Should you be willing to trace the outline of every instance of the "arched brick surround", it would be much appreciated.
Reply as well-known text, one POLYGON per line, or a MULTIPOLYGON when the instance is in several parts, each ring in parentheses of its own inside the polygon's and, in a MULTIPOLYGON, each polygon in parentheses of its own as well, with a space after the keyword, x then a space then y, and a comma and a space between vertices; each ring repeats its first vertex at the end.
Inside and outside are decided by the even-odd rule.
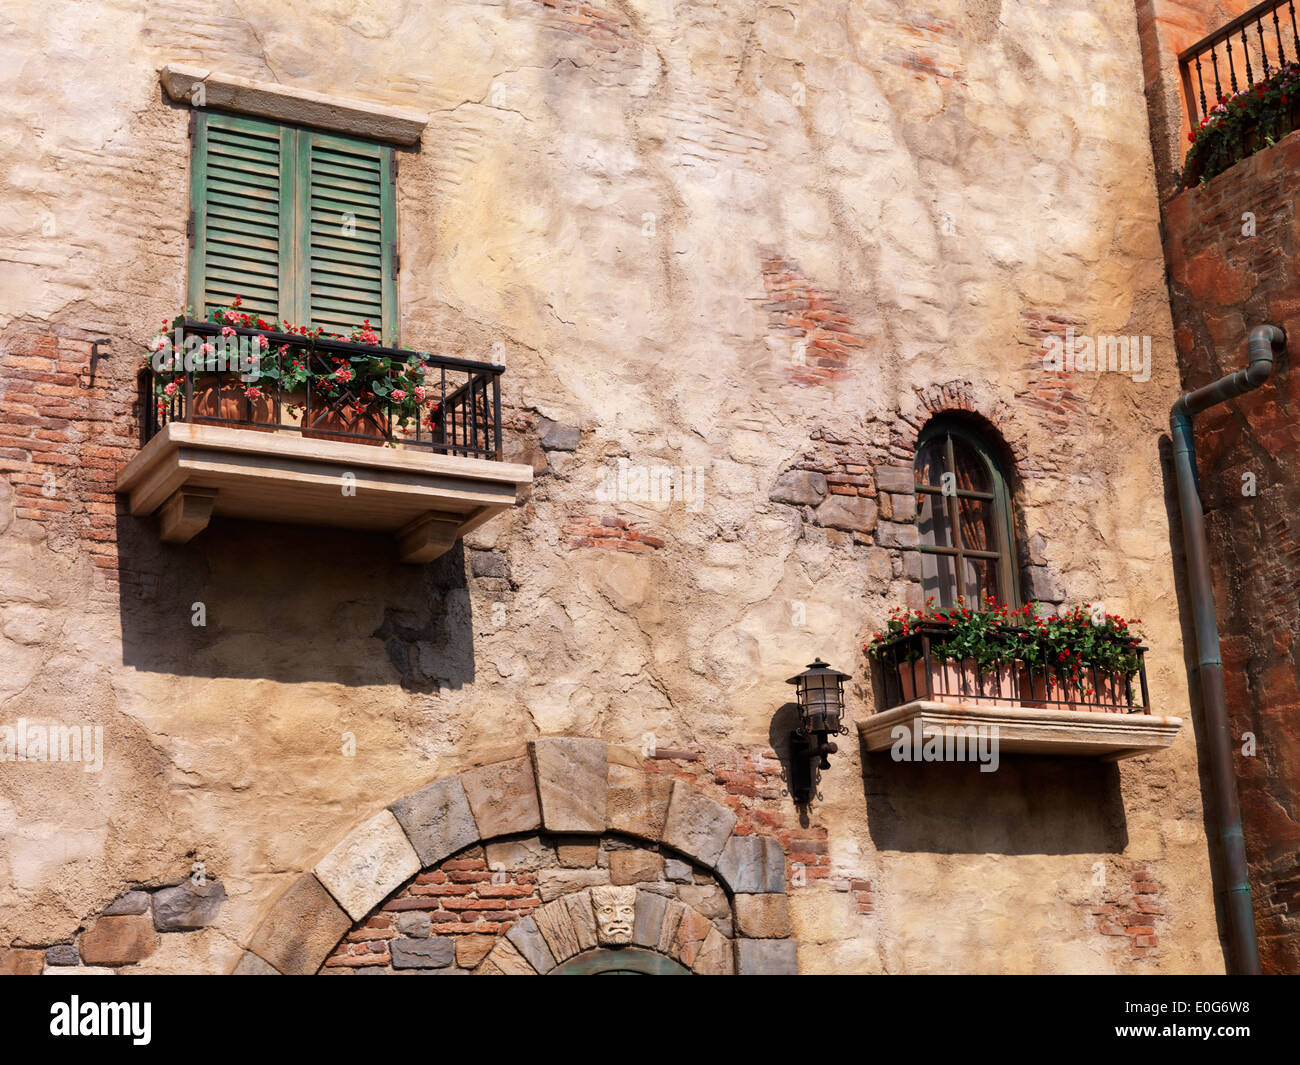
MULTIPOLYGON (((684 782, 644 774, 634 755, 595 739, 551 737, 530 742, 527 754, 439 779, 399 799, 358 826, 280 896, 254 932, 235 970, 238 974, 314 974, 348 930, 419 873, 478 843, 540 831, 554 835, 597 836, 613 833, 660 845, 711 872, 726 890, 738 912, 762 895, 785 895, 785 854, 778 840, 767 836, 735 834, 736 814, 684 782)), ((641 890, 637 898, 638 944, 659 951, 701 973, 796 973, 795 944, 790 938, 727 938, 711 926, 701 939, 676 935, 683 922, 708 921, 688 904, 641 890)), ((581 952, 568 949, 566 935, 585 943, 573 925, 587 892, 576 892, 550 902, 513 927, 474 971, 486 974, 546 971, 581 952)))

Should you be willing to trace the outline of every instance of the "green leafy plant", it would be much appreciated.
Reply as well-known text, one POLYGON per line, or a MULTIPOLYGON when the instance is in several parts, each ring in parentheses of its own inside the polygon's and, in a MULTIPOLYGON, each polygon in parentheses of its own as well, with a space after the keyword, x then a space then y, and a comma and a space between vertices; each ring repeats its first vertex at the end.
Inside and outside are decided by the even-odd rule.
MULTIPOLYGON (((1032 603, 1015 610, 991 600, 983 609, 970 609, 960 597, 956 606, 935 608, 933 598, 920 610, 892 609, 885 630, 874 634, 862 649, 876 658, 902 638, 923 633, 929 637, 932 656, 942 659, 972 660, 983 670, 1020 662, 1037 669, 1048 667, 1048 681, 1053 686, 1069 686, 1093 695, 1087 671, 1133 677, 1140 669, 1143 632, 1133 627, 1141 621, 1093 610, 1090 603, 1059 614, 1038 610, 1032 603)), ((910 662, 923 656, 920 638, 898 643, 899 659, 910 662)))
MULTIPOLYGON (((241 309, 242 300, 237 296, 230 306, 211 309, 207 320, 222 328, 222 339, 233 337, 236 328, 291 334, 312 341, 321 338, 346 341, 358 347, 345 353, 320 351, 311 356, 306 348, 284 343, 272 346, 266 336, 257 336, 251 341, 257 358, 231 381, 253 402, 278 392, 291 408, 300 410, 287 397, 305 393, 310 382, 314 396, 336 409, 392 415, 400 431, 420 420, 431 428, 440 404, 428 384, 429 367, 419 351, 396 357, 384 350, 364 351, 365 347, 380 349, 379 337, 367 320, 347 337, 316 327, 298 326, 288 322, 269 320, 241 309)), ((185 359, 177 359, 160 369, 153 357, 171 341, 170 334, 185 322, 184 313, 169 322, 152 338, 145 362, 154 366, 154 389, 160 408, 184 386, 185 359)), ((231 370, 221 344, 204 340, 190 358, 197 374, 231 370)))
POLYGON ((1188 133, 1191 146, 1185 157, 1183 183, 1185 187, 1202 184, 1254 152, 1273 144, 1293 128, 1292 114, 1300 93, 1300 64, 1288 63, 1254 86, 1220 98, 1194 131, 1188 133))

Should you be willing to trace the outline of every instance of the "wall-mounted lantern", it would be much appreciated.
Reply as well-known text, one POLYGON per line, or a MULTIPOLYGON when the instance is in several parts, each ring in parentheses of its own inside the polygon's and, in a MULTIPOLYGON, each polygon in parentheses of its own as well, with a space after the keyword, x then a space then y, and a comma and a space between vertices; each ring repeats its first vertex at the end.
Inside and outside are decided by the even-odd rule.
POLYGON ((801 725, 790 735, 790 792, 795 801, 802 804, 812 801, 820 771, 830 768, 829 756, 839 749, 829 736, 846 734, 849 730, 842 723, 844 703, 843 684, 849 675, 836 670, 818 658, 801 673, 786 682, 796 686, 801 725))

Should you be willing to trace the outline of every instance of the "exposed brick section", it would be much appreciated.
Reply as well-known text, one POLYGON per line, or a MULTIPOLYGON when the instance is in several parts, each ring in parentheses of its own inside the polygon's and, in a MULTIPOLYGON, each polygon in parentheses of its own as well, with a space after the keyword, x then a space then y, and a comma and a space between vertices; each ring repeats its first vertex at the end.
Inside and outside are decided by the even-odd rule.
POLYGON ((1300 375, 1294 368, 1300 345, 1300 217, 1292 190, 1300 163, 1300 134, 1294 134, 1240 162, 1199 189, 1184 192, 1164 206, 1165 240, 1177 346, 1184 388, 1197 388, 1246 365, 1246 336, 1253 326, 1271 322, 1288 330, 1288 350, 1278 357, 1272 378, 1260 389, 1196 416, 1196 440, 1233 741, 1257 929, 1265 972, 1293 972, 1300 968, 1300 911, 1295 896, 1300 850, 1300 663, 1294 639, 1300 628, 1300 375), (1244 212, 1253 213, 1255 234, 1242 233, 1244 212), (1243 751, 1246 732, 1254 736, 1253 753, 1243 751), (1254 495, 1246 494, 1246 474, 1254 478, 1254 495))
POLYGON ((326 969, 391 967, 390 941, 402 937, 398 929, 398 915, 415 911, 428 914, 430 921, 429 936, 498 936, 542 904, 535 872, 490 871, 482 847, 474 847, 442 862, 435 868, 422 872, 349 933, 325 962, 326 969))
POLYGON ((884 55, 885 60, 911 71, 920 80, 948 81, 964 87, 966 83, 963 59, 960 50, 951 39, 954 29, 953 23, 935 15, 919 13, 897 26, 895 42, 885 46, 884 55))
POLYGON ((118 574, 117 525, 126 505, 114 493, 117 470, 137 451, 134 378, 130 370, 138 354, 119 336, 112 348, 103 346, 93 385, 89 373, 92 342, 105 334, 79 328, 17 321, 0 338, 0 405, 6 413, 0 436, 0 477, 10 485, 14 519, 39 525, 56 551, 80 545, 96 567, 92 596, 98 602, 117 604, 121 581, 138 591, 150 582, 146 575, 118 574))
POLYGON ((939 413, 965 412, 984 424, 1005 442, 1014 461, 1014 472, 1021 477, 1030 477, 1055 468, 1051 456, 1029 452, 1017 413, 1005 402, 988 403, 980 399, 969 381, 960 380, 913 389, 922 408, 918 414, 901 413, 891 428, 889 451, 892 459, 909 466, 914 462, 918 437, 924 425, 939 413))
POLYGON ((639 527, 642 523, 633 524, 624 519, 610 516, 600 518, 588 517, 567 523, 564 527, 564 533, 569 539, 569 545, 573 548, 593 547, 635 553, 647 553, 661 549, 666 545, 664 540, 649 534, 639 527))
POLYGON ((630 23, 620 15, 588 4, 565 0, 535 0, 538 4, 546 10, 552 25, 563 32, 584 37, 596 48, 609 52, 616 52, 630 40, 630 23))
POLYGON ((1087 334, 1087 324, 1084 319, 1056 312, 1051 313, 1034 310, 1021 310, 1021 343, 1032 349, 1032 354, 1025 364, 1029 384, 1016 395, 1017 402, 1033 411, 1039 423, 1059 434, 1076 433, 1086 430, 1086 398, 1070 388, 1078 375, 1074 372, 1045 370, 1043 365, 1047 339, 1054 336, 1064 341, 1070 328, 1076 338, 1087 334))
POLYGON ((1107 889, 1101 902, 1089 905, 1088 913, 1095 923, 1096 930, 1102 935, 1128 938, 1131 956, 1137 960, 1154 954, 1158 945, 1157 923, 1167 916, 1165 904, 1161 897, 1161 887, 1145 867, 1138 867, 1130 871, 1127 881, 1121 880, 1116 887, 1107 889))
POLYGON ((859 913, 864 914, 870 914, 874 912, 874 903, 872 881, 863 879, 845 879, 833 881, 833 885, 836 891, 851 893, 859 913))
POLYGON ((734 831, 738 835, 762 834, 778 838, 786 853, 788 889, 794 892, 823 884, 852 891, 859 914, 873 913, 871 883, 855 871, 832 869, 826 828, 801 824, 799 811, 785 794, 784 769, 775 751, 769 747, 745 746, 706 748, 695 752, 662 748, 642 764, 646 772, 682 779, 730 808, 738 818, 734 831))
POLYGON ((769 313, 768 336, 784 342, 788 353, 784 361, 786 374, 791 381, 808 386, 826 384, 851 375, 851 353, 865 346, 838 294, 821 287, 803 275, 796 260, 772 251, 761 260, 764 287, 769 299, 762 305, 769 313))

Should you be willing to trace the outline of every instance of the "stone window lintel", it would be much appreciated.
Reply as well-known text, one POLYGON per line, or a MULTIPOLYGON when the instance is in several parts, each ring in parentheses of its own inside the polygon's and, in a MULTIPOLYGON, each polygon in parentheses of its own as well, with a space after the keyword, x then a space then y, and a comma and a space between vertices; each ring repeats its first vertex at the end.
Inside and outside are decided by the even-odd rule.
POLYGON ((255 81, 184 65, 170 64, 160 69, 160 80, 169 98, 175 102, 195 105, 195 86, 203 85, 202 107, 220 109, 288 124, 306 126, 401 145, 417 145, 429 117, 417 111, 370 102, 343 98, 269 82, 255 81))

